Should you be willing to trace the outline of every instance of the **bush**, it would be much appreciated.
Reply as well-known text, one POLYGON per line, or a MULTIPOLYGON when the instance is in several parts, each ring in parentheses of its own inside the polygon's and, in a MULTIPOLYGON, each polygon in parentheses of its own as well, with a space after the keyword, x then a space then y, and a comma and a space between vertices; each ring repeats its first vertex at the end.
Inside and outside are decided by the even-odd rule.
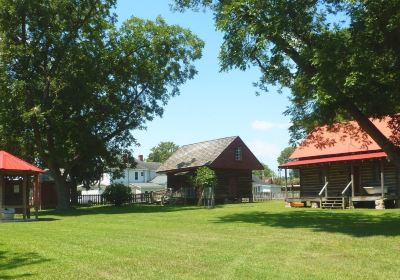
POLYGON ((131 188, 128 187, 122 184, 113 184, 106 187, 105 191, 103 192, 102 196, 107 202, 111 203, 116 206, 121 206, 125 203, 127 203, 130 201, 131 193, 131 188))

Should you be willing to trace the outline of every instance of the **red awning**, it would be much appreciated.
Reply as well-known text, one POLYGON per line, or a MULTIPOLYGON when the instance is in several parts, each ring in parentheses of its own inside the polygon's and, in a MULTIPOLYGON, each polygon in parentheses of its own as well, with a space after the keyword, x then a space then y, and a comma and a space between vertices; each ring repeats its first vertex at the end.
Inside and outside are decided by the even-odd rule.
POLYGON ((27 171, 37 173, 42 173, 45 172, 41 169, 31 164, 30 164, 23 160, 5 151, 0 151, 0 170, 17 171, 27 171))
POLYGON ((281 168, 293 168, 301 166, 315 164, 332 162, 347 161, 359 160, 377 158, 384 158, 388 155, 384 152, 373 152, 371 153, 366 153, 349 155, 337 156, 326 157, 300 160, 292 161, 290 161, 278 167, 281 168))

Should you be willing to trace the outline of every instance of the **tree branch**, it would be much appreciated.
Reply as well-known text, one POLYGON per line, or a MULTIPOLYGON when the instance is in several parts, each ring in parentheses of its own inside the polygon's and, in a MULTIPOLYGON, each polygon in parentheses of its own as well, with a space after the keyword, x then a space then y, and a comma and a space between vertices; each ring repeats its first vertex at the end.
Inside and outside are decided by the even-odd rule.
POLYGON ((361 111, 351 100, 347 99, 343 104, 344 108, 351 114, 362 129, 381 147, 384 152, 386 152, 390 160, 392 160, 395 165, 400 169, 400 148, 393 143, 378 129, 366 115, 361 112, 361 111))
MULTIPOLYGON (((129 112, 128 114, 117 126, 116 130, 109 134, 105 137, 105 141, 111 141, 112 139, 123 131, 127 129, 132 125, 133 121, 129 122, 130 117, 131 119, 129 112)), ((146 91, 148 87, 146 85, 134 98, 133 102, 134 104, 145 91, 146 91)))

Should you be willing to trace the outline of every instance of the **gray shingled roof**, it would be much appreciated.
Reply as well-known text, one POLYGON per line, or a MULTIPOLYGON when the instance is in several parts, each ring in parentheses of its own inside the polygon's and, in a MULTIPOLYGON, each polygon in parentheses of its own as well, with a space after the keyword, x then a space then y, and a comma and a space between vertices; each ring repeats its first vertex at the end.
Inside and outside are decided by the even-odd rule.
POLYGON ((161 165, 161 163, 157 162, 150 162, 140 161, 136 159, 135 159, 137 163, 136 167, 134 168, 137 169, 154 170, 154 171, 158 169, 161 165))
POLYGON ((150 181, 150 183, 162 185, 167 185, 167 176, 163 174, 160 174, 158 175, 150 181))
POLYGON ((160 166, 157 172, 162 172, 172 170, 210 165, 238 136, 232 136, 234 137, 229 137, 206 141, 182 146, 165 162, 160 166))

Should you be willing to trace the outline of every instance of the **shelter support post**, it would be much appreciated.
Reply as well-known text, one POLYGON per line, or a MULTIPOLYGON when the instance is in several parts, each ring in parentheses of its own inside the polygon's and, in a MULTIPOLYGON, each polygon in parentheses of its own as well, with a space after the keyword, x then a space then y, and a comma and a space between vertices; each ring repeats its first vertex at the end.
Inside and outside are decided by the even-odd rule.
POLYGON ((23 177, 22 194, 23 214, 23 219, 26 220, 27 218, 27 177, 26 173, 23 177))
POLYGON ((33 191, 33 201, 35 213, 35 218, 37 221, 38 217, 38 212, 40 201, 40 190, 39 177, 37 174, 34 176, 33 191))
POLYGON ((0 222, 2 221, 2 217, 3 201, 3 192, 4 186, 3 188, 4 184, 4 178, 2 174, 0 174, 0 222))
MULTIPOLYGON (((326 169, 325 168, 324 177, 324 183, 326 184, 328 181, 326 173, 326 169)), ((328 196, 328 186, 326 186, 325 191, 325 198, 329 197, 328 196)))
POLYGON ((285 167, 285 199, 286 201, 288 197, 287 184, 287 170, 285 167))

